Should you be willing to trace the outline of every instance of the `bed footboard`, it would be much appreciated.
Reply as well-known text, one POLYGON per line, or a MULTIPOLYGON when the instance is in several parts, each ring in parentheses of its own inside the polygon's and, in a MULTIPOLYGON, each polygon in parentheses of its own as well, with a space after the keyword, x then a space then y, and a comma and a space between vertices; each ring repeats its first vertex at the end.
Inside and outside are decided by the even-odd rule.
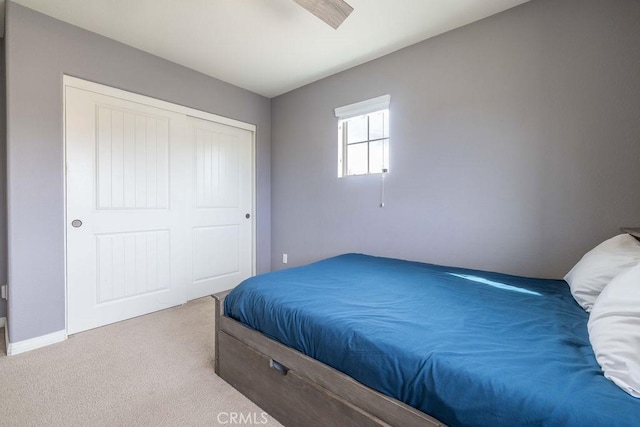
POLYGON ((287 426, 303 425, 308 426, 444 426, 438 420, 418 410, 367 387, 338 371, 297 351, 278 343, 230 318, 224 316, 223 307, 226 292, 213 296, 216 302, 215 313, 215 371, 218 375, 283 424, 287 426))

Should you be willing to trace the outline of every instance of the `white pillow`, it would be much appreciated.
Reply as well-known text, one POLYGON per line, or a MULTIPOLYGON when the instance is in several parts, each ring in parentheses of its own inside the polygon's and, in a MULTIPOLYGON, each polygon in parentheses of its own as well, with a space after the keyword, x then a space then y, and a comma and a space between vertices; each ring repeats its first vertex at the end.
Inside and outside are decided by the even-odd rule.
POLYGON ((628 234, 621 234, 602 243, 587 253, 567 274, 564 279, 569 284, 573 297, 585 310, 589 312, 597 298, 604 288, 615 276, 640 263, 640 242, 628 234))
POLYGON ((632 396, 640 398, 640 264, 614 278, 606 287, 596 301, 591 312, 588 324, 589 336, 596 358, 606 377, 632 396))

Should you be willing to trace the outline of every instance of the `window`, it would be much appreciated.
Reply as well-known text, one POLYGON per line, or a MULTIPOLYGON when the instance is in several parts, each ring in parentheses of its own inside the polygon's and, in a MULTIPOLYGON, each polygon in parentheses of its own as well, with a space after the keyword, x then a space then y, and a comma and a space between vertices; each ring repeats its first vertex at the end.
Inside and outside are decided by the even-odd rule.
POLYGON ((390 95, 375 98, 335 109, 335 113, 339 120, 338 127, 338 177, 353 175, 376 174, 387 172, 389 168, 389 111, 390 95))

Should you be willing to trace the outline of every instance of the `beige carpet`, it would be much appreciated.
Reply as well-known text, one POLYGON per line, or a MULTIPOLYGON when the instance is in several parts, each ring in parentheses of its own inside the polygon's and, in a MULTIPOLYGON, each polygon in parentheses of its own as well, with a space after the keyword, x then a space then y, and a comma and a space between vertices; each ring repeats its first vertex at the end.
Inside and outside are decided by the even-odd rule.
POLYGON ((5 356, 3 335, 0 359, 0 426, 70 426, 116 425, 127 426, 145 425, 188 426, 239 425, 281 425, 268 416, 268 423, 262 424, 262 410, 217 376, 213 369, 214 304, 212 298, 206 297, 181 306, 78 334, 61 343, 11 357, 5 356), (239 424, 230 422, 231 413, 244 414, 244 419, 254 419, 257 423, 239 424))

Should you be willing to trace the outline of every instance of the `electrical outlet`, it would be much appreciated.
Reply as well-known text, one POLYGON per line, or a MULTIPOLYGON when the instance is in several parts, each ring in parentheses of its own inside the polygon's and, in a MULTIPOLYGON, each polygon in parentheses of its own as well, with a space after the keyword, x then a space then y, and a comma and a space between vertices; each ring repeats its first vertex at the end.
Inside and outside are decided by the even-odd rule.
POLYGON ((288 262, 288 256, 287 254, 283 254, 282 257, 282 262, 283 264, 287 264, 288 262))
POLYGON ((1 298, 6 300, 8 299, 7 290, 7 284, 2 284, 4 285, 0 286, 0 296, 1 298))

